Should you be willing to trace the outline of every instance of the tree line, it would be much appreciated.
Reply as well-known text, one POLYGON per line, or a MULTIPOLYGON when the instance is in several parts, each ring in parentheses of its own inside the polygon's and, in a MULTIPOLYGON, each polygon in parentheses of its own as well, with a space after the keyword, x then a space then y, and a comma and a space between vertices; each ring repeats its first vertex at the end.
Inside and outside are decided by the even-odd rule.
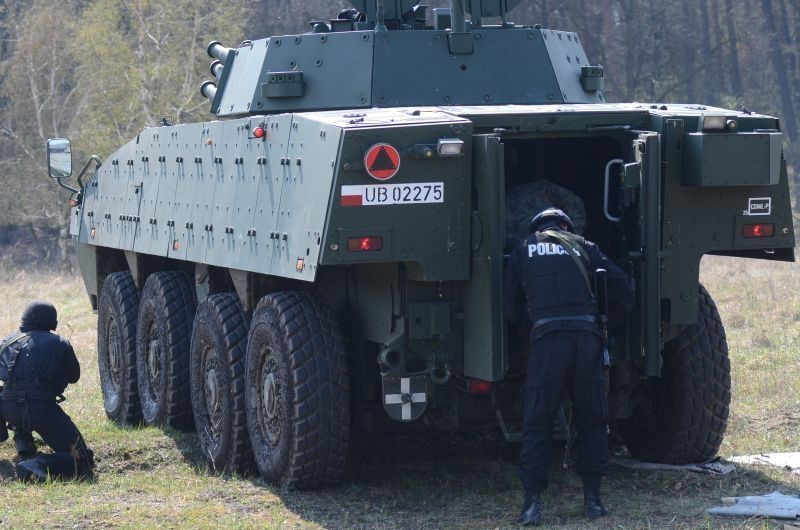
MULTIPOLYGON (((45 139, 64 135, 72 139, 76 167, 92 153, 105 157, 148 125, 155 125, 162 116, 170 116, 176 124, 211 119, 208 102, 198 93, 201 82, 210 77, 205 47, 211 39, 233 46, 246 39, 308 31, 308 21, 330 19, 350 3, 345 0, 217 0, 208 3, 189 0, 0 0, 0 225, 66 227, 68 210, 63 192, 46 179, 45 139)), ((605 97, 610 102, 684 102, 750 110, 779 116, 786 139, 786 156, 800 180, 800 142, 798 138, 800 103, 800 2, 793 0, 570 0, 524 0, 508 15, 510 21, 578 32, 592 64, 603 64, 607 76, 605 97)), ((447 7, 449 0, 431 0, 430 7, 447 7)))

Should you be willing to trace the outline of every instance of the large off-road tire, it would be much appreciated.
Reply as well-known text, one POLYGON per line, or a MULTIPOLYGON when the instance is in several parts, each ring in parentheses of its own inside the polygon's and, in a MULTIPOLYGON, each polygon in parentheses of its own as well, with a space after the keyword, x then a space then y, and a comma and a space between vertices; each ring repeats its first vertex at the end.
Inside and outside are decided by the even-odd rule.
POLYGON ((202 453, 211 469, 220 472, 245 474, 253 468, 253 459, 247 428, 245 405, 245 356, 247 337, 247 325, 243 308, 237 296, 231 293, 211 295, 197 307, 191 341, 190 366, 190 386, 194 419, 202 453))
POLYGON ((263 297, 254 312, 248 336, 246 371, 246 398, 248 429, 256 463, 262 476, 274 483, 297 488, 319 487, 337 481, 345 470, 349 439, 349 383, 344 345, 336 318, 328 304, 319 296, 303 292, 278 292, 263 297))
POLYGON ((100 296, 98 311, 98 365, 105 412, 108 418, 121 423, 134 425, 142 422, 137 383, 136 358, 136 328, 139 305, 139 294, 130 273, 126 271, 113 273, 107 276, 103 284, 100 296))
POLYGON ((730 365, 725 331, 715 304, 706 289, 700 284, 698 320, 696 324, 686 326, 677 337, 666 345, 663 355, 662 377, 653 387, 650 413, 636 416, 623 423, 621 433, 632 456, 643 460, 675 464, 706 462, 717 454, 727 427, 731 394, 730 365))
POLYGON ((190 282, 183 273, 175 271, 156 272, 149 276, 142 291, 137 329, 137 359, 138 385, 143 420, 146 425, 161 425, 181 429, 189 429, 192 425, 192 411, 189 388, 189 355, 190 339, 196 303, 190 282))

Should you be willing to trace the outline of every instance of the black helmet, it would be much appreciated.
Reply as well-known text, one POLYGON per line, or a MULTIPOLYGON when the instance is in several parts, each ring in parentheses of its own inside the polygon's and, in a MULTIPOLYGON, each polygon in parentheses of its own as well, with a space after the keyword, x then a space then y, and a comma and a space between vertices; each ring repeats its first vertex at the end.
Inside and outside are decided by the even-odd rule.
POLYGON ((42 301, 36 301, 29 303, 22 315, 20 327, 29 330, 34 330, 51 331, 56 329, 57 325, 57 310, 51 303, 42 301))
POLYGON ((351 8, 346 8, 339 13, 337 18, 340 20, 348 20, 358 22, 362 22, 365 20, 361 13, 357 9, 351 8))
POLYGON ((570 232, 574 232, 574 224, 566 213, 560 209, 554 207, 550 207, 538 212, 531 220, 529 227, 530 232, 534 232, 538 230, 544 229, 564 224, 570 232))

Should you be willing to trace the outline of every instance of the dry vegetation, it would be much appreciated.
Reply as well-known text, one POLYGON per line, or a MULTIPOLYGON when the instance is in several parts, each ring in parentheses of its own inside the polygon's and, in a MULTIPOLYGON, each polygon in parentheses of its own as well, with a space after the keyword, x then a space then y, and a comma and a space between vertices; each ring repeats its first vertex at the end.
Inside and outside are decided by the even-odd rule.
MULTIPOLYGON (((26 302, 39 297, 54 301, 60 309, 60 331, 72 341, 82 361, 83 376, 79 384, 68 389, 65 409, 77 423, 98 457, 98 481, 88 484, 21 485, 12 480, 13 445, 0 445, 0 490, 5 499, 0 510, 0 527, 216 527, 253 528, 276 527, 419 528, 446 527, 481 528, 512 527, 522 497, 514 471, 515 448, 499 443, 494 433, 451 436, 432 434, 397 440, 385 439, 371 446, 355 448, 350 473, 341 487, 320 492, 286 492, 272 487, 255 478, 226 478, 209 475, 199 463, 194 435, 151 429, 123 429, 107 421, 103 412, 96 365, 95 321, 79 279, 54 273, 7 269, 0 266, 0 330, 12 331, 26 302)), ((734 393, 730 426, 721 456, 757 452, 795 450, 800 446, 800 276, 797 265, 707 257, 703 263, 702 279, 716 299, 727 328, 732 357, 734 393)), ((708 518, 703 511, 724 496, 781 492, 798 494, 800 477, 785 470, 742 465, 732 475, 721 477, 679 472, 637 472, 614 467, 606 484, 607 500, 614 513, 601 523, 608 528, 683 528, 714 527, 781 528, 776 521, 708 518)), ((580 482, 574 475, 554 470, 553 483, 545 498, 547 526, 585 529, 587 521, 580 516, 580 482)))

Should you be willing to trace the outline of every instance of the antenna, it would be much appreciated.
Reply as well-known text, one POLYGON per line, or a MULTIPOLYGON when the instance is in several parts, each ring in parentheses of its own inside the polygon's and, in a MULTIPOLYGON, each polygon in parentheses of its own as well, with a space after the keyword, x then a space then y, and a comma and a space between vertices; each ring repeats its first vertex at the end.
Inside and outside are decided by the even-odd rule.
POLYGON ((387 31, 387 27, 385 25, 385 15, 384 0, 377 0, 376 5, 376 11, 377 21, 375 31, 387 31))

